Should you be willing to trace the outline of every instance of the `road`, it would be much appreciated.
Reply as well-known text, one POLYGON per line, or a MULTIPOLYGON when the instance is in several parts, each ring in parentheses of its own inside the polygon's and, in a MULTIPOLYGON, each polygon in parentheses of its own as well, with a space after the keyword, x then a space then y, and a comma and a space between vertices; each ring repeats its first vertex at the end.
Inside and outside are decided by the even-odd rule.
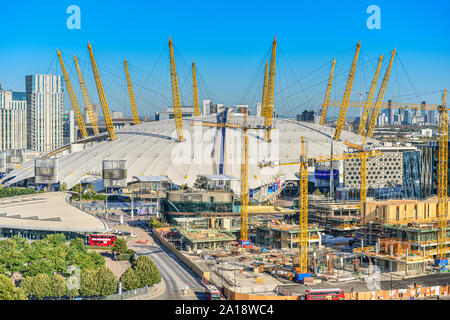
POLYGON ((200 279, 188 268, 172 253, 162 246, 157 239, 152 237, 154 241, 151 241, 147 244, 138 244, 134 243, 130 245, 130 248, 136 251, 138 255, 147 255, 152 259, 158 268, 166 286, 165 292, 160 296, 155 299, 160 300, 189 300, 206 299, 205 288, 200 281, 200 279), (182 295, 182 290, 186 288, 186 283, 189 283, 189 290, 186 295, 182 295))

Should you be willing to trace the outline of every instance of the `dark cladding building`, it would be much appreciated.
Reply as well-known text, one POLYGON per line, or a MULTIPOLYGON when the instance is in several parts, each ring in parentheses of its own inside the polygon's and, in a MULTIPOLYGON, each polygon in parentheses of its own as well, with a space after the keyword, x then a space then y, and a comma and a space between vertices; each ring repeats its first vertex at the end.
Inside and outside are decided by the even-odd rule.
MULTIPOLYGON (((420 189, 421 199, 426 198, 432 195, 436 195, 437 191, 438 179, 437 181, 438 173, 439 145, 437 141, 433 142, 429 142, 427 145, 419 146, 421 152, 421 168, 420 183, 421 187, 420 189)), ((450 179, 449 171, 448 170, 447 175, 450 179)), ((450 190, 448 187, 448 193, 450 190)))

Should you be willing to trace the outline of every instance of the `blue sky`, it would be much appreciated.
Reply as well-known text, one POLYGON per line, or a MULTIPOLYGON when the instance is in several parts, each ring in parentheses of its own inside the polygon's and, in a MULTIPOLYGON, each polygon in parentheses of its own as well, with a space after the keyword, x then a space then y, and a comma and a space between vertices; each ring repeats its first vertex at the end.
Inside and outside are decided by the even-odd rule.
MULTIPOLYGON (((130 62, 132 77, 146 89, 138 91, 138 99, 142 112, 152 114, 163 107, 158 104, 170 103, 167 40, 171 35, 177 50, 177 65, 188 72, 190 64, 194 58, 207 87, 200 99, 213 95, 216 102, 229 105, 256 102, 262 84, 263 64, 274 36, 278 39, 279 53, 277 81, 278 99, 285 93, 285 100, 279 103, 280 112, 295 114, 311 105, 315 107, 323 98, 324 86, 333 57, 337 57, 337 71, 341 70, 342 76, 336 78, 336 87, 332 98, 341 99, 355 45, 360 39, 362 46, 354 92, 366 91, 376 66, 376 58, 383 53, 385 57, 383 72, 391 50, 396 46, 400 59, 396 61, 387 95, 400 96, 415 94, 413 102, 423 99, 439 104, 440 94, 429 93, 450 87, 449 1, 320 1, 171 1, 58 1, 3 1, 0 13, 0 28, 2 35, 0 46, 0 81, 5 89, 24 90, 24 75, 34 73, 61 72, 55 61, 57 47, 61 50, 70 69, 72 54, 77 54, 87 61, 87 40, 93 44, 101 73, 105 78, 105 89, 107 96, 118 109, 128 113, 125 89, 121 93, 121 80, 116 83, 113 76, 109 81, 105 69, 112 74, 122 74, 120 60, 126 58, 130 62), (81 8, 81 30, 68 30, 66 8, 73 3, 81 8), (369 30, 365 24, 369 14, 365 12, 369 5, 378 5, 381 10, 381 30, 369 30), (159 100, 147 92, 149 87, 163 97, 159 100), (317 82, 321 83, 310 90, 304 89, 317 82), (318 68, 310 80, 307 75, 318 68), (151 80, 146 79, 146 74, 152 74, 151 80)), ((180 82, 185 104, 193 103, 187 74, 180 82)), ((91 100, 98 100, 95 89, 90 87, 91 100)), ((85 70, 85 78, 92 78, 91 71, 85 70)), ((355 92, 351 99, 360 100, 355 92)))

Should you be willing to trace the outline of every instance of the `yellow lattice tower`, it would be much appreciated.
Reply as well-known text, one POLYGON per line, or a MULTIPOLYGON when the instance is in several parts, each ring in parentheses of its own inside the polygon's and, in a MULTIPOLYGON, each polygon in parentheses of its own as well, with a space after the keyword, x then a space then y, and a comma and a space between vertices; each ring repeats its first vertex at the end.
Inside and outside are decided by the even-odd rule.
POLYGON ((324 101, 322 107, 321 118, 320 122, 321 126, 326 124, 326 119, 329 101, 331 93, 332 84, 333 82, 336 59, 334 59, 332 63, 332 66, 328 82, 325 96, 324 101))
POLYGON ((366 102, 364 106, 363 111, 358 129, 358 135, 360 135, 364 136, 366 125, 367 120, 369 115, 372 104, 373 99, 376 88, 379 75, 383 58, 382 54, 379 59, 375 74, 367 97, 366 102))
POLYGON ((307 264, 308 242, 308 171, 305 145, 304 141, 304 137, 302 136, 301 144, 302 152, 300 168, 299 177, 299 273, 307 273, 307 264))
POLYGON ((273 113, 274 93, 275 78, 276 56, 276 52, 277 42, 275 36, 272 46, 272 51, 270 68, 269 75, 266 103, 265 112, 265 123, 264 125, 267 129, 265 137, 265 141, 270 142, 271 140, 271 130, 273 113))
POLYGON ((440 118, 439 125, 439 156, 438 179, 438 224, 437 247, 437 259, 441 260, 446 259, 447 250, 446 240, 447 242, 447 224, 448 206, 447 189, 448 183, 447 179, 448 169, 448 114, 446 100, 447 90, 444 90, 442 106, 440 106, 439 111, 440 118))
POLYGON ((111 140, 113 141, 117 139, 114 128, 108 105, 101 80, 96 62, 94 56, 93 52, 92 47, 88 41, 88 48, 90 56, 93 72, 101 105, 104 118, 108 133, 111 140))
POLYGON ((192 65, 193 81, 193 94, 194 112, 194 116, 200 116, 199 102, 198 89, 197 81, 196 70, 195 62, 193 61, 192 65))
POLYGON ((140 121, 137 108, 134 94, 128 68, 127 62, 124 58, 124 64, 126 76, 128 92, 129 94, 130 102, 132 110, 132 114, 134 123, 134 125, 136 125, 140 123, 140 121))
POLYGON ((261 115, 265 117, 266 115, 266 108, 267 98, 268 80, 268 62, 266 62, 265 66, 265 70, 263 88, 263 92, 261 106, 261 115))
POLYGON ((88 112, 90 123, 93 129, 94 135, 98 135, 99 131, 96 118, 94 114, 93 110, 87 90, 81 70, 81 69, 79 65, 77 57, 74 54, 74 60, 76 67, 80 85, 82 92, 83 97, 85 104, 86 109, 88 112))
POLYGON ((387 68, 378 94, 377 99, 370 118, 369 125, 366 132, 366 137, 371 137, 373 133, 378 117, 384 97, 389 79, 394 59, 396 53, 396 49, 395 48, 392 52, 390 60, 387 68))
POLYGON ((171 39, 169 36, 170 65, 171 77, 172 92, 174 112, 176 129, 177 133, 178 141, 180 142, 184 140, 183 131, 182 113, 181 108, 180 96, 178 84, 177 73, 176 69, 174 53, 173 48, 173 44, 171 39))
POLYGON ((340 107, 340 110, 335 131, 334 139, 339 141, 341 134, 342 130, 345 123, 345 119, 349 101, 352 89, 355 76, 356 69, 360 48, 360 42, 358 42, 350 71, 347 82, 342 103, 340 107))
POLYGON ((87 131, 85 126, 81 112, 72 87, 65 65, 62 58, 61 53, 58 49, 57 54, 59 58, 60 63, 68 93, 71 101, 71 103, 75 116, 80 132, 82 139, 84 139, 88 137, 87 131))
POLYGON ((242 131, 242 143, 241 152, 242 156, 241 163, 241 240, 240 238, 242 244, 249 240, 248 237, 248 203, 249 199, 248 188, 248 139, 247 130, 245 127, 242 131))

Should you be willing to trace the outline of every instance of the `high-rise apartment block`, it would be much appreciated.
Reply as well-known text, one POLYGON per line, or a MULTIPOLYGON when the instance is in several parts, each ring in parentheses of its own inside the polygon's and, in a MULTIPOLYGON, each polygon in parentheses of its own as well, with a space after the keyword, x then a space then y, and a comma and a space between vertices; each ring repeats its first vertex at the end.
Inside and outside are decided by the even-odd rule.
POLYGON ((4 90, 0 87, 0 151, 10 150, 25 149, 27 145, 27 132, 26 101, 23 93, 15 92, 4 90))

